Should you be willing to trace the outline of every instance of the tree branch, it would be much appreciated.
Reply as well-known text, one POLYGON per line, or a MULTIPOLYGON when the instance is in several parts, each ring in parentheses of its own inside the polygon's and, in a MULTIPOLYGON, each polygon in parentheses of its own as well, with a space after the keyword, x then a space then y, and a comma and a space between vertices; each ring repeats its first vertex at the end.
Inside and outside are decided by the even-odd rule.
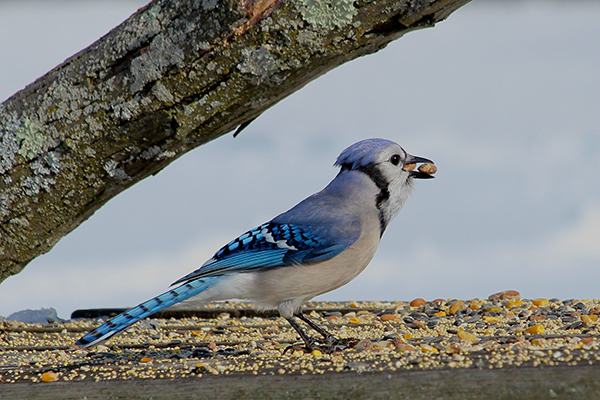
POLYGON ((155 0, 88 48, 75 55, 0 105, 0 281, 18 272, 35 257, 46 252, 112 197, 144 178, 159 171, 182 154, 251 121, 277 102, 338 65, 357 57, 375 52, 409 31, 432 26, 469 1, 464 0, 155 0))

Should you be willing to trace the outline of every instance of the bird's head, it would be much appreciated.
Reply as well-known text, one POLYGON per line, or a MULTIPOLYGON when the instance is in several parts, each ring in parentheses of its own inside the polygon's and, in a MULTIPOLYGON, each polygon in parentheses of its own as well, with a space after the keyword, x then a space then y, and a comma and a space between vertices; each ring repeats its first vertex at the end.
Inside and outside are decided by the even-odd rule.
POLYGON ((380 213, 380 220, 383 231, 387 225, 399 212, 412 190, 414 179, 432 179, 435 168, 431 160, 409 154, 399 145, 395 142, 383 139, 374 138, 360 141, 343 150, 334 164, 340 167, 342 171, 354 171, 366 174, 373 182, 379 190, 375 200, 376 206, 380 213), (416 169, 417 164, 423 165, 416 169))

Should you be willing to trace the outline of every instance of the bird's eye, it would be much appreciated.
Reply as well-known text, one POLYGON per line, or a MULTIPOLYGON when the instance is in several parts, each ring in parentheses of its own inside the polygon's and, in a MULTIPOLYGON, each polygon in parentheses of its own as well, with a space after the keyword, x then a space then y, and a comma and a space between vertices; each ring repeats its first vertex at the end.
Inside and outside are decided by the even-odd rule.
POLYGON ((397 153, 390 158, 390 162, 394 165, 399 165, 401 158, 397 153))

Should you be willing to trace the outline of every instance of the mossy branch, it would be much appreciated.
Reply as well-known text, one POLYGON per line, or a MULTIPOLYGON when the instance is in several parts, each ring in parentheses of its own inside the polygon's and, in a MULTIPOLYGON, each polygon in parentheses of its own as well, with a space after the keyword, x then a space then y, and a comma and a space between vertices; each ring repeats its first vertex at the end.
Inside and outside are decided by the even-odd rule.
POLYGON ((157 172, 181 155, 250 121, 280 100, 319 76, 347 61, 379 50, 411 30, 432 26, 470 0, 201 0, 155 0, 88 48, 75 55, 0 105, 0 281, 18 272, 35 257, 46 252, 112 197, 142 179, 157 172))

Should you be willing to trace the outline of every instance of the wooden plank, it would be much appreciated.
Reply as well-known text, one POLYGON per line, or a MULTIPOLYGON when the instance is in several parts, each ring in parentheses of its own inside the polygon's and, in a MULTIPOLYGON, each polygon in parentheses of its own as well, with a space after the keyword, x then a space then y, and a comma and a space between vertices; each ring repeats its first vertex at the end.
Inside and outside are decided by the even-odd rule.
POLYGON ((84 382, 58 382, 50 384, 0 384, 0 399, 95 399, 99 398, 140 399, 187 399, 192 398, 213 399, 312 399, 396 399, 429 400, 433 399, 456 400, 483 399, 496 400, 545 400, 550 398, 563 399, 600 399, 600 365, 573 368, 569 367, 441 370, 427 371, 366 372, 362 373, 348 372, 319 375, 213 376, 194 377, 177 380, 147 380, 84 382))

